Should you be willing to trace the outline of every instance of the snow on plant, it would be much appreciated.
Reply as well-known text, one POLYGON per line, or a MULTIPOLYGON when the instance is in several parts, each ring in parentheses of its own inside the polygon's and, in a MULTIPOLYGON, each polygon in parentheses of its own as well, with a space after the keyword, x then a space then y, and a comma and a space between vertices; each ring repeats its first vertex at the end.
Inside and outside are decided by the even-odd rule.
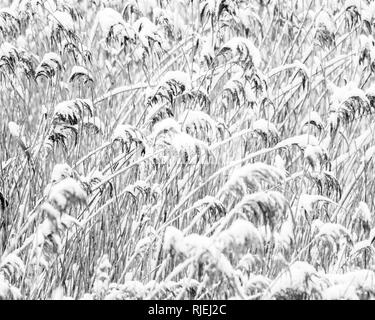
POLYGON ((0 299, 369 299, 374 297, 372 265, 375 261, 374 190, 375 43, 373 37, 375 21, 375 3, 370 1, 246 1, 242 0, 164 1, 149 0, 113 1, 20 0, 0 2, 0 299))
POLYGON ((303 299, 304 296, 315 296, 319 298, 321 292, 325 285, 324 281, 312 265, 302 261, 295 261, 289 268, 282 272, 278 278, 270 285, 269 298, 288 299, 303 299))

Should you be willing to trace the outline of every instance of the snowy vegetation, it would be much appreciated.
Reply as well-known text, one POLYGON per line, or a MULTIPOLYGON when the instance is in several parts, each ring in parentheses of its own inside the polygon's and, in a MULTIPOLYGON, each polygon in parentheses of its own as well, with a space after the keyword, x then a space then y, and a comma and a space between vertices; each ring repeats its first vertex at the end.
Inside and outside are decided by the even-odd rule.
POLYGON ((277 0, 1 0, 0 9, 0 299, 371 299, 375 297, 375 135, 375 1, 277 0))

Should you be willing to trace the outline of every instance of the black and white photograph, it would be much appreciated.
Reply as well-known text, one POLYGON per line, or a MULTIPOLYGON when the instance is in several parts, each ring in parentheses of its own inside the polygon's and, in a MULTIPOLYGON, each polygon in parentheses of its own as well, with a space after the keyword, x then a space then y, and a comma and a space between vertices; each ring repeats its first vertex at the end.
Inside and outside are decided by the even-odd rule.
POLYGON ((140 302, 139 319, 210 318, 232 319, 236 300, 248 303, 264 300, 375 300, 375 0, 0 0, 0 300, 54 301, 59 300, 140 302))

